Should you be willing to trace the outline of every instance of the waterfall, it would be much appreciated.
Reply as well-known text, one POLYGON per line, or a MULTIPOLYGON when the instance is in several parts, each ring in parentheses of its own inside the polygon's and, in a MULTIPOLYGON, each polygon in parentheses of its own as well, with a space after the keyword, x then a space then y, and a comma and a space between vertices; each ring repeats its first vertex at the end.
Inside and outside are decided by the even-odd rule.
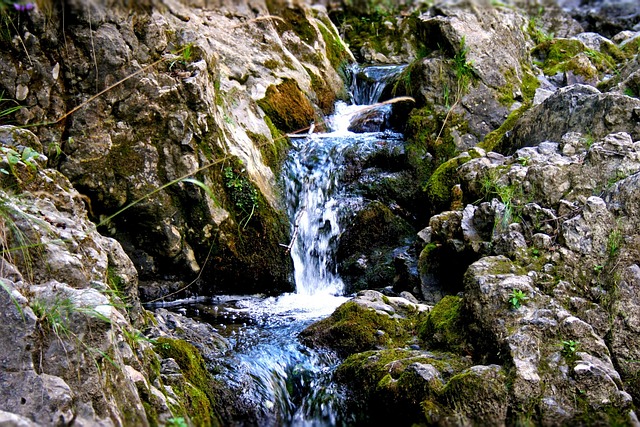
POLYGON ((330 131, 326 134, 311 134, 305 138, 295 139, 293 151, 284 167, 286 197, 288 212, 292 225, 292 234, 295 240, 291 250, 297 294, 307 296, 342 295, 344 286, 338 274, 335 259, 336 244, 342 230, 343 222, 353 206, 359 204, 359 198, 345 194, 339 187, 340 174, 344 160, 344 150, 367 137, 348 131, 352 116, 362 110, 362 105, 369 105, 377 102, 387 84, 400 74, 405 66, 372 66, 356 70, 351 87, 354 104, 337 103, 334 116, 327 121, 330 131))
MULTIPOLYGON (((402 67, 369 67, 356 73, 367 78, 354 78, 354 104, 337 103, 334 115, 326 121, 330 132, 292 139, 293 147, 283 169, 282 178, 293 240, 290 251, 294 266, 296 292, 275 297, 245 296, 219 296, 208 304, 190 307, 200 316, 206 316, 205 320, 217 327, 218 331, 229 339, 235 351, 230 360, 220 364, 227 384, 238 384, 237 397, 244 407, 255 408, 256 425, 313 426, 352 425, 355 421, 353 415, 344 413, 342 392, 332 381, 332 373, 340 361, 332 352, 311 350, 296 340, 297 334, 313 322, 330 315, 336 307, 346 301, 343 283, 337 271, 335 256, 339 238, 347 221, 364 203, 363 198, 343 187, 341 179, 346 166, 345 151, 350 148, 372 152, 400 135, 383 132, 356 133, 349 131, 353 119, 362 113, 364 103, 375 103, 392 76, 400 72, 402 67)), ((232 419, 228 424, 236 425, 232 419)))
POLYGON ((384 90, 390 82, 394 81, 398 76, 406 67, 406 65, 386 65, 382 66, 370 66, 364 67, 358 66, 354 71, 350 91, 355 105, 370 105, 378 102, 384 90))

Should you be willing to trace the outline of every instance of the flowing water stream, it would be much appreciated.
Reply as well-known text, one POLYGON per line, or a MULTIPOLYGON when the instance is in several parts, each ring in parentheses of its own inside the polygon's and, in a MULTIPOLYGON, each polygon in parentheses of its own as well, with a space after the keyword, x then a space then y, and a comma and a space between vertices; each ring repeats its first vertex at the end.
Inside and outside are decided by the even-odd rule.
POLYGON ((249 399, 261 414, 261 424, 300 426, 327 426, 353 424, 356 420, 342 410, 343 392, 331 381, 332 373, 339 361, 332 353, 308 349, 297 340, 298 333, 312 323, 331 314, 337 306, 346 301, 343 283, 337 272, 335 253, 338 239, 347 219, 363 204, 363 199, 342 187, 340 174, 343 169, 344 151, 355 144, 374 145, 382 138, 389 140, 389 133, 374 132, 355 134, 348 130, 352 117, 362 110, 364 105, 376 103, 390 77, 400 72, 402 67, 369 67, 354 73, 353 104, 337 103, 335 114, 327 121, 330 132, 293 139, 294 146, 283 170, 283 181, 294 240, 290 251, 294 266, 296 292, 275 298, 224 296, 201 303, 176 308, 184 313, 210 322, 231 342, 234 352, 233 372, 237 374, 235 381, 250 377, 249 399))

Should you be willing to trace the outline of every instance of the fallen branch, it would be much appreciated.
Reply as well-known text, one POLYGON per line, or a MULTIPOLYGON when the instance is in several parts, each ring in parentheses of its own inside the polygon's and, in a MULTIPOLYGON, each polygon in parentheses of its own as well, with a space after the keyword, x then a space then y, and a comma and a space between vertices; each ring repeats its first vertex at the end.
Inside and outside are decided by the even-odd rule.
POLYGON ((288 254, 290 253, 293 246, 296 240, 299 230, 299 223, 302 215, 305 209, 302 209, 296 216, 296 218, 294 224, 294 231, 291 239, 288 245, 282 244, 278 244, 281 246, 287 248, 285 253, 288 254))

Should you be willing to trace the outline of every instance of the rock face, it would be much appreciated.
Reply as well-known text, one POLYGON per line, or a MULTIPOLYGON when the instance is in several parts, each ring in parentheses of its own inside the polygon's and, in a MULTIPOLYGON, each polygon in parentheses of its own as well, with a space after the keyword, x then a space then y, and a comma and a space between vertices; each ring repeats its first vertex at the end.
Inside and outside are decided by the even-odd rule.
POLYGON ((185 414, 184 402, 166 399, 161 380, 154 382, 153 366, 161 361, 148 341, 141 340, 138 329, 146 322, 137 294, 137 272, 120 245, 113 239, 101 236, 88 220, 83 199, 64 176, 52 169, 45 169, 46 157, 34 153, 30 147, 41 143, 32 132, 3 126, 1 133, 11 135, 10 146, 4 145, 0 162, 3 172, 1 198, 2 245, 3 251, 0 301, 2 316, 0 339, 3 350, 0 360, 0 408, 3 412, 2 420, 12 425, 31 425, 29 420, 40 425, 59 425, 73 423, 88 425, 148 425, 152 419, 164 422, 179 408, 185 414), (22 160, 16 163, 11 157, 16 155, 22 160))
POLYGON ((15 115, 16 123, 33 125, 52 121, 48 126, 34 126, 51 160, 91 202, 90 216, 108 233, 119 240, 133 260, 151 295, 162 293, 153 287, 178 288, 197 278, 192 290, 203 294, 225 290, 236 292, 279 291, 290 289, 291 263, 279 243, 288 241, 288 226, 276 190, 276 176, 288 144, 281 133, 308 126, 311 121, 330 111, 336 98, 346 94, 339 72, 352 60, 323 9, 277 2, 228 3, 212 9, 196 2, 143 2, 132 9, 124 1, 112 4, 72 2, 63 10, 53 3, 48 10, 38 8, 19 16, 19 12, 6 9, 16 26, 8 40, 3 40, 0 88, 6 98, 18 100, 23 106, 15 115), (191 177, 208 187, 209 191, 181 178, 191 177), (128 205, 128 210, 111 217, 128 205))
POLYGON ((500 151, 511 152, 520 147, 515 141, 526 146, 535 145, 546 140, 558 141, 568 132, 584 132, 589 134, 591 138, 598 139, 610 133, 623 131, 629 133, 634 140, 640 138, 640 100, 622 94, 608 93, 601 93, 596 89, 590 86, 574 85, 562 89, 525 114, 508 136, 503 139, 500 151))

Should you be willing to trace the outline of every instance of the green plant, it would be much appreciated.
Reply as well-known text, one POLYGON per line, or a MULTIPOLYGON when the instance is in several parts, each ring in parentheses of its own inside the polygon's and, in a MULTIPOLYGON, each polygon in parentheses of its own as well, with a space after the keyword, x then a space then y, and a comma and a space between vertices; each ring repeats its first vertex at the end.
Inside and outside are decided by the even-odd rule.
POLYGON ((4 156, 8 165, 9 170, 0 167, 0 172, 8 175, 10 174, 14 176, 18 179, 20 179, 16 169, 16 166, 22 165, 28 167, 34 171, 37 170, 37 164, 36 160, 40 157, 39 153, 29 147, 25 147, 19 152, 14 149, 13 147, 1 146, 0 151, 4 156))
POLYGON ((635 91, 631 88, 630 87, 626 87, 623 91, 623 94, 630 97, 638 97, 638 96, 635 91))
POLYGON ((166 426, 169 427, 188 427, 188 425, 186 421, 183 417, 172 417, 167 419, 166 426))
POLYGON ((554 37, 554 34, 546 31, 540 26, 538 17, 531 17, 528 22, 527 27, 527 31, 530 36, 535 43, 535 44, 539 44, 551 41, 554 37))
POLYGON ((146 342, 155 344, 157 340, 148 338, 137 329, 133 329, 123 328, 123 334, 128 343, 133 346, 141 342, 146 342))
POLYGON ((99 319, 107 323, 112 322, 105 315, 97 311, 93 308, 79 306, 69 297, 55 297, 51 300, 47 300, 38 298, 34 298, 29 304, 37 318, 37 321, 43 331, 48 331, 53 332, 56 337, 61 338, 61 336, 70 337, 75 335, 69 329, 71 316, 75 313, 83 314, 89 317, 99 319))
POLYGON ((616 256, 620 249, 620 248, 624 241, 621 229, 615 228, 609 234, 607 242, 607 249, 608 255, 612 258, 616 256))
POLYGON ((467 61, 467 55, 469 51, 468 47, 466 45, 466 38, 463 36, 460 42, 459 47, 453 58, 454 70, 459 84, 467 85, 470 81, 470 79, 473 75, 472 62, 467 61))
POLYGON ((171 53, 178 56, 178 58, 173 60, 169 64, 168 68, 171 72, 175 66, 179 64, 183 67, 186 67, 188 63, 192 60, 193 54, 193 46, 191 43, 186 45, 180 49, 171 53))
POLYGON ((509 300, 508 300, 512 308, 518 310, 529 298, 526 293, 525 293, 521 290, 517 289, 513 289, 511 293, 509 295, 509 300))
POLYGON ((258 193, 256 189, 246 176, 243 175, 244 170, 240 170, 230 167, 226 167, 223 172, 224 174, 224 183, 235 206, 244 216, 240 223, 241 228, 245 228, 253 216, 259 202, 258 193))
POLYGON ((481 184, 485 187, 486 194, 495 194, 503 204, 504 208, 499 224, 500 228, 504 229, 511 223, 518 220, 518 216, 519 198, 521 194, 521 188, 512 184, 511 185, 499 184, 490 178, 486 181, 481 184))
POLYGON ((10 99, 4 98, 4 91, 0 95, 0 124, 7 117, 21 109, 22 107, 17 101, 10 99), (6 103, 16 104, 7 108, 2 105, 6 103))
POLYGON ((69 319, 74 310, 75 306, 70 298, 57 298, 50 302, 39 298, 35 298, 29 304, 31 308, 36 316, 38 326, 42 332, 51 332, 60 339, 69 336, 69 319))
POLYGON ((579 349, 580 344, 578 341, 572 340, 563 340, 561 343, 562 347, 561 351, 562 355, 566 358, 571 359, 575 358, 576 354, 579 349))

